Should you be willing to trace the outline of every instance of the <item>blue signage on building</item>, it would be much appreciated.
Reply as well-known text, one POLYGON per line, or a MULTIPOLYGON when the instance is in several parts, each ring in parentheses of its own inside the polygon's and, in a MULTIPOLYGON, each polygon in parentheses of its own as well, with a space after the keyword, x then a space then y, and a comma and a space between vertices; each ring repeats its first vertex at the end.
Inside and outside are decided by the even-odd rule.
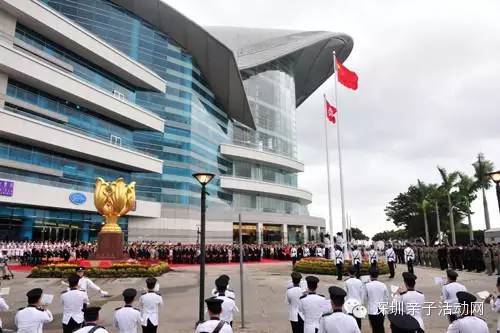
POLYGON ((85 195, 83 193, 75 192, 76 193, 71 193, 69 197, 70 202, 76 205, 81 205, 85 203, 87 199, 85 195))
POLYGON ((0 196, 3 196, 12 197, 14 192, 14 182, 10 181, 2 180, 0 180, 0 196))

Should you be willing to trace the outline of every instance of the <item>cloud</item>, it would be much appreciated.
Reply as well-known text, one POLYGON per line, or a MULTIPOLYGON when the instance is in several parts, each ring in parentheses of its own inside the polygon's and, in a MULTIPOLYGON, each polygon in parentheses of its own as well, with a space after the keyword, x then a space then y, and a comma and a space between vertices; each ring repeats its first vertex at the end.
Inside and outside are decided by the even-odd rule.
MULTIPOLYGON (((360 88, 356 93, 339 86, 339 108, 343 148, 346 206, 352 218, 352 223, 371 235, 394 226, 385 221, 384 208, 387 203, 419 178, 427 182, 439 182, 436 165, 441 165, 450 170, 460 169, 472 175, 471 164, 480 150, 500 166, 499 132, 500 78, 500 22, 497 18, 500 2, 485 0, 476 1, 472 7, 468 2, 446 1, 385 1, 319 0, 308 2, 293 0, 231 0, 168 0, 169 3, 194 20, 204 25, 225 25, 302 30, 325 30, 346 32, 354 38, 355 46, 345 65, 357 72, 360 78, 360 88)), ((297 110, 297 132, 300 156, 306 165, 306 171, 300 175, 299 183, 314 193, 314 200, 310 207, 311 214, 324 217, 328 221, 328 208, 323 129, 323 93, 331 93, 334 82, 330 79, 297 110)), ((333 178, 334 220, 335 228, 340 228, 339 186, 335 126, 329 126, 329 132, 333 178)), ((488 192, 492 225, 500 228, 500 219, 494 189, 488 192)), ((473 203, 473 224, 477 227, 484 227, 481 199, 473 203)))

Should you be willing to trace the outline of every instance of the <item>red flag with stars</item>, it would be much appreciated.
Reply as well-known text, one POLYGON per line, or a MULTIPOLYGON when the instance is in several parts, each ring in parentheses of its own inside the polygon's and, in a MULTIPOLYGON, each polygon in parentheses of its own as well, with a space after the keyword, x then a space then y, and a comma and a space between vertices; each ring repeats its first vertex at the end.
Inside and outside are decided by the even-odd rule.
POLYGON ((357 90, 358 86, 358 77, 356 73, 352 71, 347 68, 340 62, 336 59, 338 81, 342 84, 348 88, 355 90, 357 90))

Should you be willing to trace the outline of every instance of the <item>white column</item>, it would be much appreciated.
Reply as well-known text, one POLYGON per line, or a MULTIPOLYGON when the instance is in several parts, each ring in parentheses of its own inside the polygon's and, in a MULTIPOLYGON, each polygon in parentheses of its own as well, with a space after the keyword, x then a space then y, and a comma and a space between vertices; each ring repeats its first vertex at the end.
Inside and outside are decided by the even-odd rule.
POLYGON ((310 240, 308 238, 307 227, 305 224, 303 227, 304 243, 306 243, 310 240))
POLYGON ((263 242, 263 223, 259 223, 261 222, 257 223, 257 241, 258 245, 261 245, 263 242))
POLYGON ((283 224, 282 226, 283 230, 282 234, 283 236, 283 240, 282 240, 284 244, 288 244, 288 226, 287 224, 283 224))

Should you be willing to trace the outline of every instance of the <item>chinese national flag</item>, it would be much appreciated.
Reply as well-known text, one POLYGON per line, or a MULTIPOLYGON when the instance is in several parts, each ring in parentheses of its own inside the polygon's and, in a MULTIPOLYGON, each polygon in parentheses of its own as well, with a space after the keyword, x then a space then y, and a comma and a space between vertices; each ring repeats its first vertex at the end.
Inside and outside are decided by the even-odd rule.
POLYGON ((326 111, 327 119, 334 124, 336 123, 336 120, 335 115, 337 111, 337 110, 334 106, 329 103, 325 95, 324 100, 325 98, 325 107, 326 111))
POLYGON ((352 71, 347 68, 341 63, 336 59, 338 81, 348 88, 355 90, 357 90, 358 86, 358 77, 356 73, 352 71))

